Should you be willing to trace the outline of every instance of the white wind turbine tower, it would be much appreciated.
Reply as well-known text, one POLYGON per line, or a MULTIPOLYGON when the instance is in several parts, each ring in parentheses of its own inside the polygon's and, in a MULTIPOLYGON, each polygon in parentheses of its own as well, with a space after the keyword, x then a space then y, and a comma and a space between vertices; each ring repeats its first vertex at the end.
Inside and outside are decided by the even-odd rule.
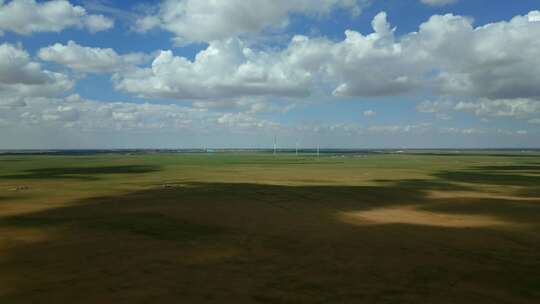
POLYGON ((277 145, 276 136, 274 136, 273 149, 273 155, 276 155, 277 153, 277 145))

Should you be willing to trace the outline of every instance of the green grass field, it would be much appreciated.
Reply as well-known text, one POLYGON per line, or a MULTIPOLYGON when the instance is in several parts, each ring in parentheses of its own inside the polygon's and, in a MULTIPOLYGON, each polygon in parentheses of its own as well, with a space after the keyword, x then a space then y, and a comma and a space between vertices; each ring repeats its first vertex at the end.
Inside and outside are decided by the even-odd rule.
POLYGON ((324 157, 251 154, 137 155, 55 156, 0 156, 0 303, 540 303, 540 155, 370 155, 358 157, 324 157))

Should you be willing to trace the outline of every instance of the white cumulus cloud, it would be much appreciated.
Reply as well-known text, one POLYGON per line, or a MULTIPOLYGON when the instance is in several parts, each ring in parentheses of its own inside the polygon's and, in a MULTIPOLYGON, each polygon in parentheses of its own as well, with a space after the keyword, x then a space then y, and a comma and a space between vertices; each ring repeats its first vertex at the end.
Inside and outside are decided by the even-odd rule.
POLYGON ((456 3, 459 1, 457 0, 421 0, 422 3, 427 5, 434 6, 442 6, 456 3))
POLYGON ((367 110, 363 112, 364 117, 372 117, 376 116, 376 112, 372 110, 367 110))
POLYGON ((114 21, 102 15, 96 15, 88 14, 86 10, 80 6, 72 5, 68 0, 55 0, 42 2, 38 2, 34 0, 13 0, 11 1, 0 1, 0 33, 3 31, 11 31, 20 34, 28 35, 35 32, 59 32, 69 27, 86 28, 91 32, 95 32, 107 30, 114 26, 114 21))
POLYGON ((257 33, 269 28, 284 28, 288 23, 290 14, 296 13, 303 14, 328 14, 332 9, 341 7, 351 10, 354 14, 358 14, 364 1, 356 0, 252 0, 248 1, 242 0, 217 1, 211 0, 165 0, 160 3, 157 14, 150 14, 139 19, 136 24, 136 29, 140 31, 147 31, 155 27, 159 27, 176 35, 176 40, 181 43, 221 40, 249 33, 257 33))
POLYGON ((146 55, 139 53, 135 53, 123 55, 119 55, 112 48, 97 48, 87 47, 79 45, 73 41, 70 41, 65 45, 59 43, 40 49, 38 53, 39 58, 46 61, 50 61, 67 66, 72 69, 80 72, 99 73, 112 73, 127 70, 145 61, 146 55))
POLYGON ((8 43, 0 44, 0 74, 0 98, 14 98, 17 100, 27 97, 50 96, 54 96, 62 93, 72 88, 73 83, 66 75, 49 71, 42 68, 40 64, 32 60, 27 52, 21 48, 8 43))
POLYGON ((378 14, 372 21, 373 32, 367 35, 351 30, 345 32, 346 37, 343 41, 295 36, 286 48, 279 51, 259 50, 247 47, 239 38, 211 41, 207 49, 200 52, 193 61, 174 55, 172 51, 162 51, 154 60, 151 68, 115 77, 118 89, 145 97, 163 97, 181 99, 264 95, 283 96, 306 96, 318 86, 323 87, 334 86, 333 94, 337 96, 392 96, 410 94, 426 89, 437 95, 460 96, 495 99, 540 98, 540 50, 540 22, 535 21, 540 12, 533 11, 526 15, 515 17, 509 21, 503 21, 475 27, 470 18, 448 14, 432 16, 429 20, 421 24, 419 30, 397 37, 384 12, 378 14))
POLYGON ((247 47, 238 39, 233 38, 223 41, 212 41, 206 50, 200 51, 192 62, 184 57, 174 55, 172 51, 161 51, 152 63, 151 68, 146 68, 127 74, 116 75, 115 88, 143 97, 154 98, 200 99, 271 95, 278 96, 304 96, 308 94, 308 85, 312 75, 306 71, 289 64, 285 54, 253 50, 247 47))
POLYGON ((462 111, 472 112, 479 116, 506 117, 510 117, 519 119, 523 119, 531 116, 540 114, 540 100, 535 100, 524 98, 520 98, 516 99, 500 99, 494 100, 484 99, 474 102, 460 102, 455 105, 455 110, 462 111))

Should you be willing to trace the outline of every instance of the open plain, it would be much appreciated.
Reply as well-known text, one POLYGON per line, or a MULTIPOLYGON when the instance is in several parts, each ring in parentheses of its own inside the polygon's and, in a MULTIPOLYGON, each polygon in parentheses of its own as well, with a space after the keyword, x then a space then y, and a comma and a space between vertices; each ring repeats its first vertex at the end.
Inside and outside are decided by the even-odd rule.
POLYGON ((540 296, 540 155, 486 153, 452 154, 374 154, 341 156, 277 155, 253 153, 105 155, 64 156, 0 156, 0 303, 538 303, 540 296))

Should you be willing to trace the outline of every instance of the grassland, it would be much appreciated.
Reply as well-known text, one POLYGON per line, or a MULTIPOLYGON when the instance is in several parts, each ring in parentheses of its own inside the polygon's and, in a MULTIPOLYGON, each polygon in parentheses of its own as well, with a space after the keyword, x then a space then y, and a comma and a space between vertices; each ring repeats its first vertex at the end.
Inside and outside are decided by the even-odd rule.
POLYGON ((540 155, 378 155, 318 158, 310 156, 246 154, 179 155, 157 154, 149 155, 47 156, 0 156, 0 303, 540 303, 540 155))

